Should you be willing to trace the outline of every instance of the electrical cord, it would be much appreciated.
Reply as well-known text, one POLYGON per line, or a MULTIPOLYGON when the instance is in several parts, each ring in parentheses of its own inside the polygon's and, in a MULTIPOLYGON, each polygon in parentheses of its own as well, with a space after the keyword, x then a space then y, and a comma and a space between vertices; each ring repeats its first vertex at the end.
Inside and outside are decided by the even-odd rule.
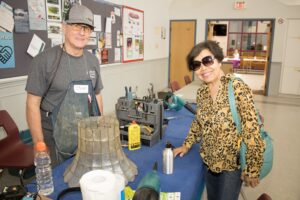
POLYGON ((24 191, 28 194, 30 194, 30 198, 31 196, 33 200, 42 200, 42 198, 39 194, 38 191, 39 193, 40 188, 39 184, 35 183, 30 183, 28 184, 36 185, 37 187, 37 192, 29 193, 28 190, 29 189, 25 186, 24 182, 24 178, 23 178, 25 173, 25 169, 23 170, 19 170, 20 185, 24 191))
POLYGON ((77 192, 81 192, 81 191, 80 187, 70 187, 72 188, 67 188, 61 191, 58 195, 56 200, 61 200, 65 197, 64 196, 70 193, 77 192))
POLYGON ((30 183, 26 185, 33 185, 37 186, 38 190, 37 188, 37 192, 28 192, 28 188, 27 190, 27 194, 31 194, 30 195, 31 198, 32 196, 33 200, 42 200, 42 198, 39 194, 38 191, 39 193, 39 185, 36 183, 30 183), (38 197, 40 198, 37 198, 38 197))
POLYGON ((24 200, 42 200, 42 197, 38 194, 39 188, 38 184, 32 183, 28 183, 30 184, 37 185, 38 191, 36 192, 30 193, 32 192, 28 192, 28 189, 24 183, 24 175, 26 171, 26 169, 22 169, 18 171, 19 178, 19 182, 21 182, 17 185, 5 186, 3 190, 3 191, 0 192, 0 200, 6 200, 4 199, 11 200, 21 199, 24 200), (40 198, 37 198, 38 197, 40 198))
POLYGON ((24 184, 24 180, 23 177, 25 173, 25 169, 23 170, 19 170, 19 175, 21 188, 22 187, 27 193, 28 191, 24 184))
POLYGON ((4 199, 11 200, 20 199, 26 196, 27 192, 27 189, 25 188, 23 179, 24 173, 25 170, 23 169, 21 170, 18 171, 18 172, 20 183, 21 184, 16 185, 6 186, 5 185, 3 189, 0 193, 0 199, 4 199))

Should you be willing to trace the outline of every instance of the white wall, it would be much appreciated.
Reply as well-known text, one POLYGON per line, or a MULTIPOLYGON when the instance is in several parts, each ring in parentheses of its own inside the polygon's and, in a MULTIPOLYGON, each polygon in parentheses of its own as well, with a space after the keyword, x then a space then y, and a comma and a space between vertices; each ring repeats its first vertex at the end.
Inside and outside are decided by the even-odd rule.
MULTIPOLYGON (((147 93, 147 89, 150 87, 149 83, 153 83, 155 92, 168 87, 168 57, 169 17, 169 0, 162 1, 156 0, 147 1, 111 0, 110 2, 122 5, 126 5, 144 11, 144 61, 124 64, 114 64, 101 67, 101 72, 104 85, 104 89, 102 92, 104 99, 104 108, 105 114, 113 112, 115 104, 118 98, 125 95, 124 86, 131 86, 134 88, 138 86, 137 94, 141 97, 147 93), (166 31, 166 39, 161 39, 161 27, 164 27, 166 31)), ((27 129, 25 114, 25 110, 26 94, 24 90, 26 82, 27 76, 20 77, 5 79, 0 79, 0 109, 6 109, 10 113, 17 124, 20 130, 27 129)))
POLYGON ((197 41, 199 42, 205 40, 205 19, 224 19, 247 18, 276 18, 272 58, 272 62, 281 62, 282 60, 284 40, 284 35, 286 28, 286 23, 280 24, 276 21, 280 18, 286 19, 287 18, 300 18, 300 6, 287 6, 274 0, 252 0, 246 1, 246 10, 234 10, 233 5, 234 1, 230 0, 174 0, 170 7, 170 19, 197 19, 197 41))
POLYGON ((0 79, 0 110, 4 109, 8 111, 17 124, 20 130, 26 129, 27 125, 26 123, 25 112, 26 94, 24 90, 26 81, 26 77, 18 77, 16 78, 0 79))
POLYGON ((125 95, 125 86, 132 86, 132 90, 138 87, 137 92, 137 96, 141 98, 143 96, 147 94, 147 89, 150 88, 150 83, 153 83, 155 92, 161 90, 168 86, 168 61, 166 57, 161 59, 157 59, 140 62, 138 62, 113 66, 113 67, 109 66, 101 68, 101 72, 104 85, 104 88, 102 92, 104 99, 104 112, 109 113, 114 112, 115 104, 118 98, 125 95))
POLYGON ((160 58, 164 58, 168 56, 169 26, 169 7, 171 0, 142 0, 138 1, 126 0, 110 0, 108 1, 117 4, 124 5, 142 10, 144 11, 144 30, 145 36, 144 34, 145 46, 145 60, 160 58), (166 28, 167 32, 166 34, 167 38, 165 39, 161 39, 161 27, 166 28))

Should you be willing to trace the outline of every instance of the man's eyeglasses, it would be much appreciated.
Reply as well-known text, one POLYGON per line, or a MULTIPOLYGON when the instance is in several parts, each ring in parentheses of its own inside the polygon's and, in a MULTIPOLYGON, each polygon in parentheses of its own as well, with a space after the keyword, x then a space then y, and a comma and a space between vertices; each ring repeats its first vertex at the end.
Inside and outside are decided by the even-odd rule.
POLYGON ((207 67, 208 67, 214 64, 214 62, 215 58, 211 56, 207 56, 201 59, 203 60, 200 61, 195 60, 189 65, 190 70, 196 71, 201 68, 201 64, 202 64, 207 67))
POLYGON ((84 32, 85 33, 91 33, 93 30, 90 26, 82 24, 69 24, 71 27, 73 31, 80 32, 82 29, 84 32))

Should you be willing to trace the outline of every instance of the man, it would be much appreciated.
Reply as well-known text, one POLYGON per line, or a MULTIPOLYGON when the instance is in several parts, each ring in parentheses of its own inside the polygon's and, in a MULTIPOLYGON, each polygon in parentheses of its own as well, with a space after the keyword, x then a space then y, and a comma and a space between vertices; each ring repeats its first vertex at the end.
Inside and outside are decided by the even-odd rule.
POLYGON ((63 25, 64 39, 64 44, 48 49, 37 56, 33 59, 28 77, 26 88, 27 93, 26 112, 27 121, 35 145, 39 142, 45 142, 49 150, 53 166, 74 155, 77 147, 77 123, 79 119, 90 116, 100 115, 103 111, 102 97, 100 92, 103 88, 100 72, 100 67, 97 58, 84 49, 88 41, 93 28, 93 13, 86 7, 82 5, 74 5, 70 10, 63 25))

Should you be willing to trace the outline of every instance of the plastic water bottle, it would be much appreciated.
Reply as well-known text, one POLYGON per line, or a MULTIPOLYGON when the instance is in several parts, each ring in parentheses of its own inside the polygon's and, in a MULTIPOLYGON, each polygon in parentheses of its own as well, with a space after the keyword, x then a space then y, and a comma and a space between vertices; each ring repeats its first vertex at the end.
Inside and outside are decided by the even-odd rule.
POLYGON ((50 157, 46 151, 46 146, 44 142, 38 142, 36 146, 36 150, 37 150, 34 161, 35 167, 36 165, 35 171, 36 175, 37 187, 38 193, 45 196, 50 194, 54 191, 54 187, 53 183, 52 174, 51 161, 50 157))
POLYGON ((173 156, 172 143, 171 145, 168 141, 165 148, 163 151, 163 173, 168 174, 172 174, 173 172, 173 162, 174 160, 173 156))

